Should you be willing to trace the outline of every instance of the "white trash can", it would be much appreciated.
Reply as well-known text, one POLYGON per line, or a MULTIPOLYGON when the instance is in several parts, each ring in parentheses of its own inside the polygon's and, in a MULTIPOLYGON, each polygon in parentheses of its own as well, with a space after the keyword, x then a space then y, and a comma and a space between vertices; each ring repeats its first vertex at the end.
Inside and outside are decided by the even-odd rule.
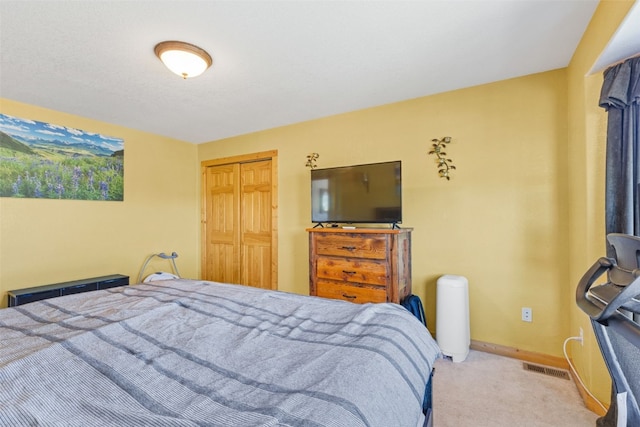
POLYGON ((443 354, 452 358, 453 362, 461 362, 465 360, 469 352, 470 340, 468 282, 464 276, 444 275, 437 280, 436 311, 436 340, 443 354))

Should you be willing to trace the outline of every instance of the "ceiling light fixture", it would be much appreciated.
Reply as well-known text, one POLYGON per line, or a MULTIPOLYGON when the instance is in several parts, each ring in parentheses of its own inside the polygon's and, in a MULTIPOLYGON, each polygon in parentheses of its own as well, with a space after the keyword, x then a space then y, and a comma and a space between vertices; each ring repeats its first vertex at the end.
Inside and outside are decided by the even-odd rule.
POLYGON ((212 58, 206 51, 194 45, 188 43, 177 41, 165 41, 156 45, 154 49, 155 54, 165 65, 170 70, 184 79, 195 77, 201 74, 212 65, 212 58))

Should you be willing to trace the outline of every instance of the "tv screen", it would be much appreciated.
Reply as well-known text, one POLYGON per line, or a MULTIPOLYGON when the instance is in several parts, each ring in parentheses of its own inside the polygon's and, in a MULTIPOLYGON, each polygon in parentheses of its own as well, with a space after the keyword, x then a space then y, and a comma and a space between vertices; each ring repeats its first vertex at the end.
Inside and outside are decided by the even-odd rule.
POLYGON ((322 169, 311 169, 311 180, 312 222, 317 223, 402 223, 402 213, 401 161, 388 162, 322 169))

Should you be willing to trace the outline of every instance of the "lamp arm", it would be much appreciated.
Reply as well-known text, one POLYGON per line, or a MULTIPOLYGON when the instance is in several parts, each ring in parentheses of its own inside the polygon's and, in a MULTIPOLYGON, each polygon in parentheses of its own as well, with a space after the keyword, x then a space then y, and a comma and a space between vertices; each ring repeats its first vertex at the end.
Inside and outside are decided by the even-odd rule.
POLYGON ((180 277, 181 277, 179 272, 175 261, 175 257, 177 257, 177 255, 175 252, 174 253, 176 256, 171 258, 173 265, 174 270, 177 276, 180 277))
POLYGON ((149 255, 144 263, 142 268, 140 271, 138 278, 137 283, 142 283, 142 277, 145 270, 148 264, 153 257, 157 255, 156 254, 153 254, 149 255))

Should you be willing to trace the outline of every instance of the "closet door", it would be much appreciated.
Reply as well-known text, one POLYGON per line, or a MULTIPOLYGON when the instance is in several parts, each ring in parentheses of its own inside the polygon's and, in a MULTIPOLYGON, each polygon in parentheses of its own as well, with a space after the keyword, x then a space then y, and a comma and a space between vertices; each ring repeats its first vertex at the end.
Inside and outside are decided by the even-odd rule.
POLYGON ((241 176, 240 207, 241 219, 240 239, 241 245, 241 283, 252 286, 270 289, 271 284, 271 165, 271 160, 240 164, 241 176))
POLYGON ((229 158, 202 162, 203 171, 202 232, 202 279, 207 280, 228 283, 248 285, 268 289, 277 289, 277 234, 276 221, 277 215, 276 152, 266 152, 235 158, 229 158))
POLYGON ((204 280, 228 283, 240 283, 240 236, 239 232, 240 206, 239 190, 240 174, 240 163, 206 167, 204 207, 204 215, 205 219, 204 236, 203 276, 204 280))

